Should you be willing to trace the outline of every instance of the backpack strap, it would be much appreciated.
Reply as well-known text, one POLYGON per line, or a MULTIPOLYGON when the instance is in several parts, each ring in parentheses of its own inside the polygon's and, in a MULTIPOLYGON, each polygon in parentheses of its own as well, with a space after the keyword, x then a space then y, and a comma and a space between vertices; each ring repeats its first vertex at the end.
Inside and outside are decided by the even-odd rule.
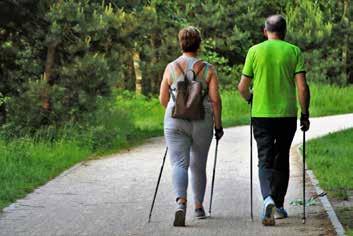
POLYGON ((175 63, 178 68, 185 77, 185 72, 182 68, 180 64, 176 61, 175 62, 175 63))
POLYGON ((206 71, 207 68, 205 68, 206 64, 205 62, 200 60, 201 61, 199 61, 194 64, 201 62, 202 64, 197 72, 195 72, 195 74, 198 78, 198 76, 203 69, 204 67, 206 71))
POLYGON ((205 65, 205 69, 203 74, 203 78, 205 82, 207 79, 208 72, 209 66, 210 65, 206 62, 204 63, 205 65))
MULTIPOLYGON (((186 78, 187 80, 186 75, 185 69, 184 71, 182 67, 182 66, 176 61, 174 62, 176 66, 180 71, 183 75, 185 80, 186 78)), ((174 93, 172 92, 177 90, 175 89, 177 88, 171 88, 171 86, 169 86, 169 92, 174 102, 176 101, 176 97, 174 93)), ((177 80, 176 79, 175 71, 174 71, 172 67, 172 73, 173 81, 177 80)), ((201 67, 201 69, 198 73, 203 69, 201 67)))

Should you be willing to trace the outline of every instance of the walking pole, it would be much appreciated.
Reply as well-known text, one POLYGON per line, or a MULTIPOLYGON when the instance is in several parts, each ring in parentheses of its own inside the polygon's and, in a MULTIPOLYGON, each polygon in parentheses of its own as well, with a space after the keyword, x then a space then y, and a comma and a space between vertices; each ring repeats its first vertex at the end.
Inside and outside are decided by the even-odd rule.
POLYGON ((305 146, 305 131, 303 131, 303 174, 302 172, 303 176, 303 214, 302 221, 303 219, 303 223, 304 225, 306 221, 305 210, 306 206, 305 195, 305 151, 306 153, 305 146))
POLYGON ((252 222, 253 220, 253 164, 252 166, 253 162, 253 126, 251 117, 252 103, 252 102, 250 102, 250 212, 252 222))
POLYGON ((217 159, 218 145, 219 140, 216 139, 215 157, 214 160, 213 175, 212 179, 211 192, 210 201, 209 210, 209 214, 211 217, 211 211, 213 196, 214 185, 215 177, 216 163, 217 159))
POLYGON ((166 147, 165 153, 163 159, 162 164, 161 166, 159 175, 155 191, 151 207, 149 215, 148 223, 150 223, 153 209, 156 197, 158 191, 159 185, 161 179, 162 173, 164 167, 165 161, 167 155, 168 149, 168 147, 166 147))

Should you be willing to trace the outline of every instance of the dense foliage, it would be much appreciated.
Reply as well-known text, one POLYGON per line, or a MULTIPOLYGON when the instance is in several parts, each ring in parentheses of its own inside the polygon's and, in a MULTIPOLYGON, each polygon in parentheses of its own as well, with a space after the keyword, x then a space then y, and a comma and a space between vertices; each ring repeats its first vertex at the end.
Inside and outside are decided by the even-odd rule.
POLYGON ((297 44, 305 53, 309 79, 322 82, 343 85, 353 82, 352 52, 353 44, 352 4, 347 0, 314 1, 310 0, 252 0, 246 1, 224 0, 186 1, 142 0, 125 1, 111 0, 61 0, 57 1, 43 0, 0 1, 0 121, 3 130, 8 135, 32 134, 42 127, 60 127, 66 124, 79 124, 97 123, 96 112, 103 100, 109 97, 114 87, 132 91, 141 89, 144 94, 157 94, 165 65, 179 54, 177 32, 181 27, 192 24, 200 28, 203 35, 202 57, 217 66, 223 89, 233 89, 240 76, 242 64, 249 47, 264 40, 262 29, 265 17, 271 14, 280 13, 286 16, 288 24, 288 41, 297 44))

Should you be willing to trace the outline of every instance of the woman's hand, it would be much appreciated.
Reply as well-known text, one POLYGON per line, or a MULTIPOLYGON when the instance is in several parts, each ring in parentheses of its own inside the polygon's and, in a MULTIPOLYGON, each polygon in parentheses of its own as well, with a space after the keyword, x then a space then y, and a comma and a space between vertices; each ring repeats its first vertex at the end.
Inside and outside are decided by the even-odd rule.
POLYGON ((219 128, 215 128, 215 137, 218 142, 222 137, 224 134, 223 127, 222 126, 219 128))

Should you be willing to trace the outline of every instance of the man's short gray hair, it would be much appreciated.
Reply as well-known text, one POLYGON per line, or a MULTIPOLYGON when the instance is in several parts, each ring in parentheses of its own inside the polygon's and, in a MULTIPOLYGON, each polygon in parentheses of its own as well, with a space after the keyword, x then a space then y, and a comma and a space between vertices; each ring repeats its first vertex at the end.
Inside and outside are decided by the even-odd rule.
POLYGON ((268 17, 265 22, 265 28, 268 32, 275 33, 276 33, 283 38, 284 38, 286 31, 286 22, 285 18, 281 15, 272 15, 268 17))

